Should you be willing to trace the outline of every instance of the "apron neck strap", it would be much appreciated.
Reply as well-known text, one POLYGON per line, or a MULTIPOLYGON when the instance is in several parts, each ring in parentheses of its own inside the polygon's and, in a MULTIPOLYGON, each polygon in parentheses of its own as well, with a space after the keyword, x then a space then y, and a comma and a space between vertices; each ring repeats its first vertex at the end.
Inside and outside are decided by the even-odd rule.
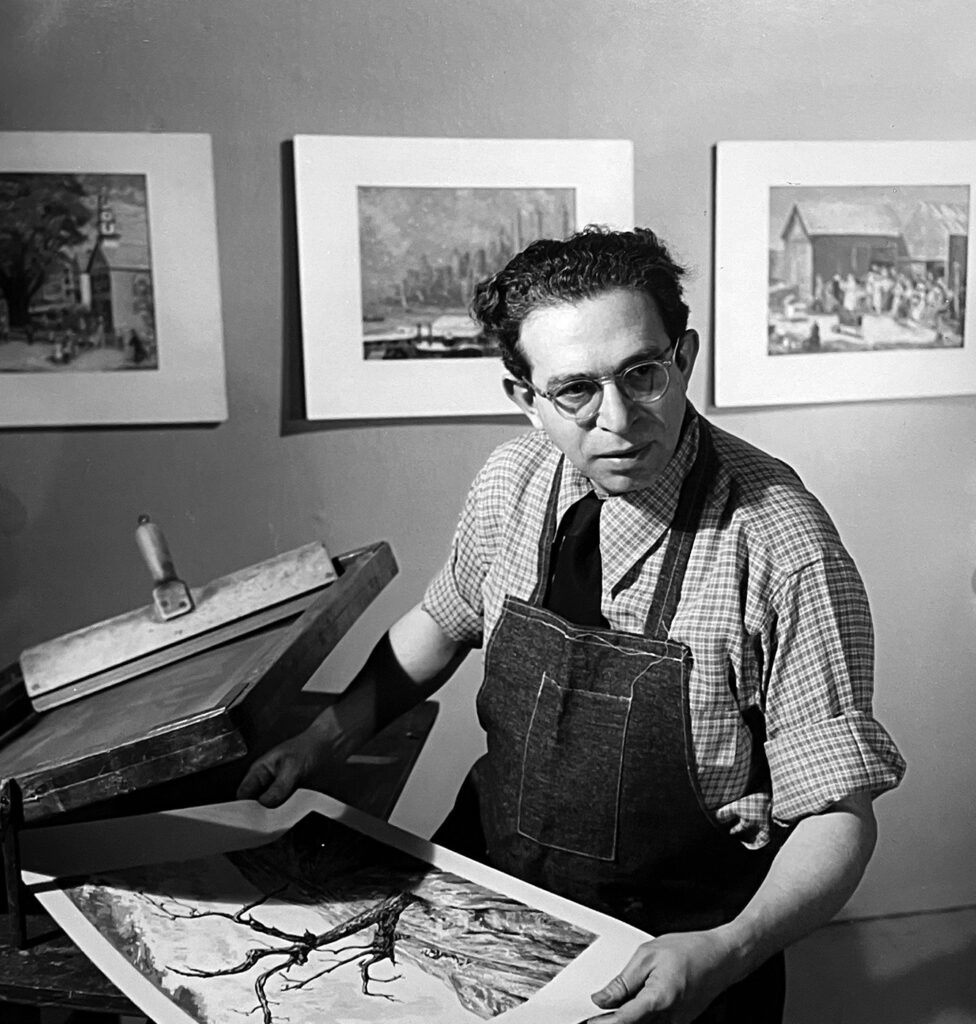
POLYGON ((541 533, 541 541, 539 545, 536 584, 530 599, 530 605, 539 606, 546 592, 549 578, 551 552, 555 539, 557 527, 557 515, 558 501, 566 457, 561 454, 558 460, 553 478, 541 533))
MULTIPOLYGON (((707 421, 696 413, 698 425, 698 447, 695 460, 682 485, 660 573, 645 624, 645 635, 661 640, 667 640, 680 597, 683 580, 697 530, 709 484, 714 477, 717 463, 707 421)), ((558 499, 566 458, 561 454, 555 470, 544 520, 539 548, 536 585, 528 603, 539 606, 548 584, 551 550, 556 536, 558 499)))
POLYGON ((645 626, 645 634, 659 640, 667 640, 680 597, 683 580, 697 531, 709 483, 713 479, 717 463, 707 421, 698 416, 698 448, 694 464, 683 482, 663 561, 645 626))

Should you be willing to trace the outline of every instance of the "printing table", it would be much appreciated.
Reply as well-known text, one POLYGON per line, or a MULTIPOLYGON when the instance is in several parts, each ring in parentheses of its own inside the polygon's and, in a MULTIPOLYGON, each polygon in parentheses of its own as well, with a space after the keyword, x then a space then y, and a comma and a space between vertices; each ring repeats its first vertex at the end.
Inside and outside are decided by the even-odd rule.
MULTIPOLYGON (((339 576, 295 619, 37 716, 27 709, 18 728, 11 727, 19 703, 26 703, 17 686, 17 665, 0 672, 3 705, 0 709, 0 778, 15 779, 23 803, 17 824, 30 828, 206 804, 231 799, 249 762, 274 743, 303 729, 334 696, 307 694, 301 688, 367 606, 398 571, 389 546, 381 542, 334 559, 339 576)), ((42 1006, 74 1010, 76 1024, 106 1024, 120 1014, 143 1015, 98 972, 46 915, 28 913, 25 946, 18 949, 17 930, 9 914, 0 913, 0 1023, 38 1024, 42 1006)), ((346 764, 329 788, 329 794, 377 817, 388 818, 432 726, 438 706, 429 701, 394 722, 346 764)))

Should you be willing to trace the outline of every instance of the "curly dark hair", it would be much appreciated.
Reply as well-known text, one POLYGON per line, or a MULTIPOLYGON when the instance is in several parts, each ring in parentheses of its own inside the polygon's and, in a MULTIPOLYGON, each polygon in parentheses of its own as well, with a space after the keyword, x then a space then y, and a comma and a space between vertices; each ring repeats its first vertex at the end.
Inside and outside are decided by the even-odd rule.
POLYGON ((522 322, 536 309, 593 297, 617 288, 630 288, 653 297, 670 340, 675 343, 686 332, 689 309, 683 300, 681 280, 686 270, 675 262, 664 243, 650 229, 636 228, 632 231, 614 231, 600 225, 590 225, 565 240, 538 240, 529 245, 502 269, 478 285, 471 306, 471 316, 480 324, 487 340, 498 344, 506 369, 517 378, 527 379, 532 371, 518 345, 522 322))

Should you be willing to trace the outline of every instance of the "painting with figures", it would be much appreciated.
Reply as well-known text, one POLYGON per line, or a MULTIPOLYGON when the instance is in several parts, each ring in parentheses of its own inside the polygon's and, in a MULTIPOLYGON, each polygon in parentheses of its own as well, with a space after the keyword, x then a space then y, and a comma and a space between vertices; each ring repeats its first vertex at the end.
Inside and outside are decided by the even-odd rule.
POLYGON ((769 287, 768 352, 770 356, 804 353, 872 352, 899 349, 957 348, 963 346, 970 210, 969 185, 780 186, 769 188, 769 287))
POLYGON ((732 140, 718 143, 716 157, 714 402, 721 408, 922 398, 973 393, 976 388, 976 347, 968 302, 968 268, 976 257, 976 239, 970 230, 976 146, 972 141, 792 140, 732 140))

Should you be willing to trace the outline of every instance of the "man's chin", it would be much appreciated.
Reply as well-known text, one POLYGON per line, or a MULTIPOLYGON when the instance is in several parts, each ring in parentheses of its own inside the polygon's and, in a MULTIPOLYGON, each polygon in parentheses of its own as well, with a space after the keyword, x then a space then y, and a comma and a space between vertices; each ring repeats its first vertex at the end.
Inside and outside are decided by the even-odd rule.
POLYGON ((590 476, 591 481, 598 490, 608 496, 618 496, 629 492, 646 488, 652 485, 660 473, 646 470, 641 472, 611 471, 605 469, 590 476))

